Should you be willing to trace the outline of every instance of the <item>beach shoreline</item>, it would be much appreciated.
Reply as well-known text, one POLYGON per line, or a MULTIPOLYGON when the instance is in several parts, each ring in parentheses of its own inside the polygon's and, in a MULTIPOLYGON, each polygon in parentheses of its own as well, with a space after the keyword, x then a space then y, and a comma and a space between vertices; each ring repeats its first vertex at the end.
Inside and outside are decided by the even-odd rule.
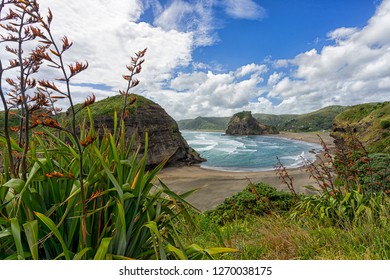
MULTIPOLYGON (((249 182, 256 183, 263 182, 275 187, 280 190, 288 191, 287 187, 280 179, 275 170, 259 171, 226 171, 203 168, 197 165, 176 167, 167 167, 160 172, 158 177, 172 190, 180 194, 196 189, 197 191, 189 196, 187 200, 197 208, 202 211, 213 209, 227 198, 245 189, 249 182)), ((283 133, 270 135, 273 137, 280 137, 313 143, 320 144, 320 140, 318 134, 322 139, 329 149, 333 147, 333 140, 327 132, 315 133, 304 133, 282 132, 283 133)), ((315 185, 315 180, 309 177, 305 167, 295 167, 293 168, 288 168, 289 175, 294 178, 294 186, 297 192, 309 194, 314 193, 303 186, 315 185)), ((319 153, 317 157, 322 156, 319 153)))

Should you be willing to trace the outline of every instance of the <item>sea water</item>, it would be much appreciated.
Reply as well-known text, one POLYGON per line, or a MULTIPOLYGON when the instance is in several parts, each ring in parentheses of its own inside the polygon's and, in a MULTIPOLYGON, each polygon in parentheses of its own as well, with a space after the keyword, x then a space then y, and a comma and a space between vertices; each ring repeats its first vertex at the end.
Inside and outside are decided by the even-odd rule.
POLYGON ((219 132, 181 131, 182 135, 190 146, 198 152, 206 161, 200 165, 204 168, 231 171, 256 171, 273 170, 277 162, 277 157, 287 167, 298 167, 303 165, 306 160, 311 161, 315 160, 316 154, 321 151, 321 146, 318 144, 309 143, 297 140, 293 140, 285 138, 272 136, 229 136, 219 132))

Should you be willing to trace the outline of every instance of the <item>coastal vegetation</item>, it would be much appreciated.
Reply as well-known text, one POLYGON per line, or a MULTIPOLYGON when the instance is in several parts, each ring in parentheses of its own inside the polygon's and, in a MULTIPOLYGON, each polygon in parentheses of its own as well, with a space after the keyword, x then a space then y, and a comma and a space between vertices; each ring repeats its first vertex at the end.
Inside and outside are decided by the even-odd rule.
MULTIPOLYGON (((170 158, 163 159, 156 165, 148 164, 150 138, 159 127, 141 126, 143 142, 136 140, 140 136, 136 129, 129 132, 128 124, 137 121, 137 111, 154 103, 130 91, 140 83, 136 78, 141 71, 147 49, 139 51, 132 57, 124 75, 125 90, 120 90, 120 95, 101 101, 99 107, 92 94, 81 105, 74 104, 71 80, 88 69, 88 62, 67 62, 67 53, 73 43, 65 36, 57 40, 51 29, 53 13, 42 14, 37 1, 2 1, 0 6, 1 22, 1 40, 10 59, 0 63, 0 93, 3 107, 0 140, 1 171, 0 176, 0 259, 62 259, 69 260, 92 259, 263 259, 388 259, 390 255, 390 191, 389 158, 388 150, 389 108, 387 103, 350 108, 330 107, 308 115, 306 121, 295 115, 288 120, 293 127, 307 131, 320 128, 327 120, 321 115, 331 116, 342 109, 346 111, 336 117, 336 123, 344 126, 334 132, 340 133, 335 151, 331 151, 324 144, 324 157, 317 166, 307 162, 308 174, 316 179, 318 186, 305 186, 319 193, 309 196, 298 194, 287 169, 280 163, 276 170, 291 192, 283 192, 261 182, 248 182, 248 187, 213 210, 201 214, 186 200, 194 191, 178 195, 157 177, 170 158), (355 137, 361 124, 369 135, 380 135, 380 138, 362 137, 370 146, 369 150, 355 137), (48 65, 57 77, 52 80, 37 79, 36 74, 48 65), (63 114, 55 105, 58 100, 69 102, 69 110, 63 114), (308 121, 318 118, 321 124, 313 125, 308 121), (355 130, 344 129, 355 124, 355 130)), ((167 131, 171 134, 177 131, 177 126, 169 125, 167 131)))
POLYGON ((0 259, 74 259, 193 259, 210 258, 217 253, 237 251, 229 248, 203 248, 195 244, 182 245, 176 227, 183 219, 190 223, 188 211, 192 207, 184 199, 186 195, 178 196, 163 184, 157 188, 155 183, 157 179, 156 175, 164 165, 164 161, 154 168, 147 168, 148 133, 145 133, 145 146, 136 145, 136 135, 126 138, 125 125, 126 119, 136 99, 129 91, 140 83, 135 77, 141 71, 146 49, 135 54, 127 67, 128 73, 122 76, 127 84, 126 90, 120 91, 123 106, 117 112, 113 112, 113 126, 109 129, 95 130, 94 117, 89 106, 95 102, 95 95, 88 96, 80 107, 73 103, 71 79, 88 68, 88 62, 67 62, 66 53, 72 46, 72 42, 65 36, 58 40, 54 38, 51 28, 53 14, 50 10, 43 16, 36 1, 2 1, 0 8, 2 33, 1 38, 10 57, 8 64, 0 63, 0 81, 6 80, 6 85, 0 84, 3 113, 3 125, 0 137, 1 152, 0 197, 0 259), (34 75, 47 64, 59 75, 52 81, 35 79, 34 75), (59 99, 68 101, 70 106, 65 119, 58 115, 59 111, 54 105, 59 99), (86 110, 86 119, 80 124, 77 114, 86 110), (18 126, 13 126, 9 120, 13 114, 18 126))
POLYGON ((390 153, 390 102, 384 102, 382 103, 372 103, 355 105, 350 107, 342 113, 336 116, 334 120, 333 131, 331 135, 335 138, 340 139, 344 138, 344 135, 352 132, 366 147, 369 152, 373 153, 378 152, 383 153, 390 153))
POLYGON ((253 184, 251 181, 246 189, 227 199, 219 206, 202 214, 193 213, 194 219, 199 226, 195 235, 186 235, 187 242, 196 242, 204 246, 227 246, 237 248, 238 253, 223 255, 227 259, 390 259, 390 196, 390 175, 389 170, 390 154, 368 154, 357 138, 351 137, 345 140, 344 146, 336 150, 333 157, 324 143, 324 157, 318 165, 308 163, 306 167, 309 174, 316 179, 318 186, 306 186, 318 193, 314 195, 297 194, 294 189, 294 182, 287 169, 281 164, 276 169, 280 177, 286 184, 290 192, 280 191, 263 183, 253 184))

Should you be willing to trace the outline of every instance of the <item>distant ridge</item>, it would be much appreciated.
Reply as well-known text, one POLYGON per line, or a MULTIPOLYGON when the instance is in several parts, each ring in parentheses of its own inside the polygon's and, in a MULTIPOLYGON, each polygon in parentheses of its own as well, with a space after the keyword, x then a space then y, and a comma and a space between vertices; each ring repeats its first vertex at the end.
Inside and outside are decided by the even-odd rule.
MULTIPOLYGON (((313 112, 305 114, 288 114, 278 115, 254 113, 253 117, 263 124, 275 127, 278 131, 308 132, 324 130, 331 130, 333 119, 339 114, 349 107, 333 105, 335 106, 329 106, 313 112)), ((179 128, 183 130, 215 130, 226 131, 230 118, 231 117, 198 117, 194 119, 187 119, 178 121, 179 128)))

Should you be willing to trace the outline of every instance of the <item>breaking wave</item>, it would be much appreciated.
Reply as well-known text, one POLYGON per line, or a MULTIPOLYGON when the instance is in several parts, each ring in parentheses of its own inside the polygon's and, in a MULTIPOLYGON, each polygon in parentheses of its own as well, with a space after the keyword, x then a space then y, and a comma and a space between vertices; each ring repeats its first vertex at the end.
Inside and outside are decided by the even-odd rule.
POLYGON ((277 157, 287 167, 298 167, 304 165, 305 161, 314 161, 317 153, 321 151, 321 145, 279 137, 265 136, 227 136, 220 132, 208 132, 182 131, 183 136, 191 147, 195 149, 204 158, 208 160, 200 165, 201 167, 211 169, 231 171, 256 171, 273 170, 277 162, 277 157))

